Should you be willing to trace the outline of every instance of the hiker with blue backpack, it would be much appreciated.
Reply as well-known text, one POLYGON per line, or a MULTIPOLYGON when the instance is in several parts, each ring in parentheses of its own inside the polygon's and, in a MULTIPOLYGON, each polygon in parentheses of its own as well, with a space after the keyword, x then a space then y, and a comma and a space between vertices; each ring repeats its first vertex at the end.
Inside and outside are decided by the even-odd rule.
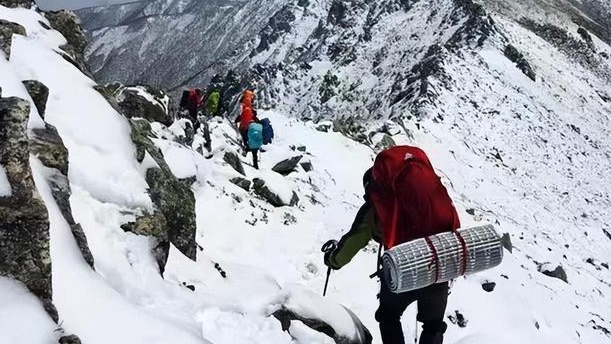
POLYGON ((244 157, 250 151, 253 155, 253 167, 258 170, 258 155, 259 151, 264 144, 269 144, 272 142, 274 135, 270 120, 266 118, 262 120, 258 119, 256 110, 253 109, 254 93, 252 90, 245 90, 242 96, 241 103, 241 110, 240 115, 236 118, 235 122, 239 124, 239 130, 244 148, 244 157))

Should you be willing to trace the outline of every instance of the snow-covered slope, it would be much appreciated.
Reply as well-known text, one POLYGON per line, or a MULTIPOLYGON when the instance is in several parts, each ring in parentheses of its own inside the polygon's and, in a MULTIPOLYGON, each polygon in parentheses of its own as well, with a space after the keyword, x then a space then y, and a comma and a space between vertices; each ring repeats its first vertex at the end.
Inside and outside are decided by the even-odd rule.
MULTIPOLYGON (((28 131, 54 124, 69 153, 70 203, 75 222, 80 223, 95 261, 94 270, 87 265, 53 191, 54 173, 35 152, 29 158, 37 190, 48 211, 54 299, 62 331, 51 332, 56 326, 32 295, 13 280, 0 279, 0 339, 12 343, 54 343, 62 333, 79 335, 83 343, 332 343, 332 339, 293 320, 288 334, 274 316, 285 310, 331 324, 336 336, 358 343, 362 328, 342 305, 354 312, 380 344, 375 315, 378 282, 367 277, 376 266, 376 245, 372 244, 347 267, 333 274, 327 299, 320 298, 326 271, 319 248, 325 241, 346 232, 362 200, 361 173, 373 163, 375 145, 381 140, 417 144, 427 151, 457 205, 464 225, 491 223, 513 240, 513 249, 499 268, 455 281, 447 311, 448 323, 460 314, 467 320, 449 324, 447 343, 604 343, 610 340, 611 321, 609 267, 611 260, 610 179, 611 156, 608 63, 603 54, 611 52, 607 44, 594 36, 590 46, 571 23, 567 32, 516 22, 510 17, 494 14, 489 17, 464 1, 311 2, 294 7, 298 24, 252 57, 275 75, 263 85, 273 110, 261 112, 261 117, 270 117, 278 138, 262 155, 261 171, 254 170, 238 154, 233 126, 226 120, 212 122, 213 154, 205 157, 195 151, 203 140, 198 133, 193 144, 185 143, 185 121, 178 121, 169 128, 157 122, 141 137, 134 136, 134 122, 127 119, 93 89, 98 86, 56 52, 65 41, 39 12, 0 6, 0 18, 23 25, 28 36, 13 35, 10 58, 0 57, 2 97, 17 96, 34 103, 21 81, 35 78, 49 87, 49 98, 44 118, 31 106, 28 131), (198 252, 196 263, 172 247, 162 278, 153 250, 156 238, 125 231, 122 226, 157 209, 148 172, 165 164, 175 178, 188 185, 195 198, 198 252), (370 121, 358 123, 364 134, 383 126, 384 133, 360 136, 365 145, 336 132, 323 132, 327 125, 345 131, 348 124, 297 120, 298 115, 321 119, 358 112, 370 121), (295 193, 300 199, 297 206, 273 207, 265 198, 270 193, 237 187, 260 180, 285 203, 295 193), (503 54, 508 43, 516 47, 537 75, 533 81, 503 54), (279 162, 297 155, 313 166, 299 165, 286 177, 270 170, 279 162), (568 282, 542 274, 561 265, 568 282), (228 165, 231 156, 244 162, 244 176, 228 165), (322 41, 311 35, 323 16, 322 41), (155 149, 140 150, 143 140, 148 138, 155 149), (492 293, 482 289, 483 282, 495 282, 492 293), (21 324, 35 321, 34 330, 26 331, 21 324), (592 54, 574 51, 582 46, 593 50, 592 54), (361 26, 372 12, 371 25, 361 26), (354 37, 363 37, 352 51, 354 37), (277 61, 291 62, 279 68, 277 61)), ((163 2, 144 6, 167 6, 168 11, 185 11, 191 1, 163 2)), ((408 337, 414 332, 415 309, 411 307, 403 323, 408 337)), ((119 18, 137 17, 139 12, 120 12, 143 4, 112 8, 119 18)))

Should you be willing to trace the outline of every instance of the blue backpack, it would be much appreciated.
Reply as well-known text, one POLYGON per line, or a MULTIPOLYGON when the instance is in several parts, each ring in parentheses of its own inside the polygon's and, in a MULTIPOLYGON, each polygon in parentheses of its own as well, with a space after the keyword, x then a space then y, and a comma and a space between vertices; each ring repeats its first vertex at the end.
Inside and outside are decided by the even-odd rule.
POLYGON ((248 130, 248 147, 253 150, 261 148, 263 144, 263 127, 261 124, 255 123, 254 122, 249 125, 248 130))
POLYGON ((263 144, 271 144, 273 140, 274 136, 274 131, 270 121, 268 118, 265 118, 261 120, 261 124, 263 128, 262 132, 263 138, 263 144))

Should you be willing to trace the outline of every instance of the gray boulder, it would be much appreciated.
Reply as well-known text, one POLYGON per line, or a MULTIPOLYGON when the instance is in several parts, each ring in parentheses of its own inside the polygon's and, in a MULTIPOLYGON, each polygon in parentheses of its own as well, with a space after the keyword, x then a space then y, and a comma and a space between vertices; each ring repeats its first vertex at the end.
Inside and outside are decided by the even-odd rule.
POLYGON ((27 101, 17 98, 0 98, 0 163, 6 171, 7 176, 12 189, 12 194, 8 197, 0 197, 0 256, 0 275, 20 281, 34 294, 39 297, 50 316, 57 322, 58 318, 56 310, 52 303, 51 262, 49 243, 49 222, 47 210, 45 205, 38 195, 34 182, 29 162, 30 151, 27 130, 30 109, 27 101))
POLYGON ((502 246, 509 252, 512 253, 513 246, 512 243, 509 233, 504 233, 501 238, 501 242, 502 246))
POLYGON ((0 50, 3 51, 7 58, 10 56, 12 40, 13 35, 16 34, 27 36, 26 31, 24 27, 16 23, 15 23, 0 19, 0 50))
POLYGON ((196 247, 195 198, 190 188, 173 175, 161 152, 150 139, 152 135, 150 123, 144 119, 131 119, 130 123, 131 127, 131 137, 136 146, 137 160, 142 162, 147 152, 160 167, 149 168, 146 172, 146 180, 149 186, 149 193, 156 208, 156 211, 153 218, 146 214, 137 219, 131 230, 155 238, 158 242, 155 254, 160 266, 165 266, 165 261, 158 260, 167 257, 167 251, 169 247, 168 240, 185 255, 194 261, 196 257, 196 247), (161 215, 165 218, 165 227, 161 215))
POLYGON ((236 171, 241 174, 245 176, 245 171, 241 161, 239 157, 236 153, 231 151, 226 151, 223 157, 223 160, 228 164, 236 171))
POLYGON ((34 104, 40 116, 44 119, 45 112, 46 110, 46 106, 49 94, 49 89, 45 85, 40 82, 36 80, 24 80, 23 83, 34 102, 34 104))
POLYGON ((294 191, 291 199, 289 203, 287 203, 281 199, 281 197, 272 191, 266 184, 264 180, 257 178, 253 179, 253 189, 254 193, 267 201, 267 202, 276 207, 291 206, 295 206, 299 203, 299 198, 294 191))
POLYGON ((300 155, 282 161, 275 165, 272 169, 272 171, 276 172, 285 176, 295 171, 299 163, 303 157, 304 156, 300 155))

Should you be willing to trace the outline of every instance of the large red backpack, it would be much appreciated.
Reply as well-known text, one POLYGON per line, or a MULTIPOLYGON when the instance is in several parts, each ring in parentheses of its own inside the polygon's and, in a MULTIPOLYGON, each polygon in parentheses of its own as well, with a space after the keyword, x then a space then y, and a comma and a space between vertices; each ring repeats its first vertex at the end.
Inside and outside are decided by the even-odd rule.
POLYGON ((383 243, 386 249, 413 240, 445 232, 457 230, 460 226, 459 218, 446 189, 435 172, 426 154, 419 148, 408 146, 396 146, 381 152, 376 158, 372 172, 372 182, 368 190, 369 196, 375 207, 379 222, 383 231, 383 243))

